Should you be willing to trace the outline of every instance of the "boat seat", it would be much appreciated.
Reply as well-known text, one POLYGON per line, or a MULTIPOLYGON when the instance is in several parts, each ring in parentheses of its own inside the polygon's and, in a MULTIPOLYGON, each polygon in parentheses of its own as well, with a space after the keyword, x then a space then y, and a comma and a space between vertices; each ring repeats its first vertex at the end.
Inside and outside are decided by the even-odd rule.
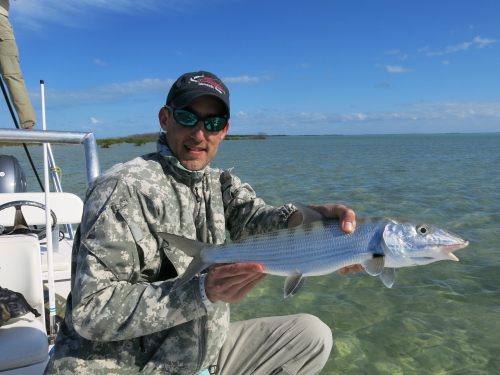
MULTIPOLYGON (((56 244, 53 243, 53 251, 54 277, 56 292, 65 298, 70 291, 71 251, 73 241, 65 239, 56 244)), ((62 193, 50 192, 50 203, 51 209, 56 215, 58 224, 76 224, 80 223, 83 211, 83 202, 78 196, 70 193, 62 193)), ((4 193, 0 194, 0 205, 10 202, 17 201, 34 201, 43 204, 45 203, 45 193, 41 192, 35 193, 4 193)), ((45 211, 39 208, 30 206, 23 206, 22 211, 28 225, 41 225, 45 226, 45 211)), ((11 207, 4 210, 0 211, 0 225, 7 226, 12 226, 15 218, 15 207, 11 207)), ((40 245, 42 266, 42 272, 44 283, 48 282, 47 250, 46 245, 43 241, 40 245)))
POLYGON ((44 320, 44 303, 39 241, 34 234, 26 235, 6 235, 0 236, 0 285, 13 291, 22 293, 30 305, 39 311, 41 316, 37 318, 31 313, 15 318, 10 320, 0 328, 0 374, 5 375, 41 374, 49 360, 47 339, 44 320))
MULTIPOLYGON (((58 193, 52 192, 49 194, 51 210, 56 214, 58 224, 76 224, 80 223, 83 211, 83 202, 77 195, 69 193, 58 193)), ((0 193, 0 205, 15 201, 34 201, 45 205, 45 193, 41 192, 35 193, 0 193)), ((30 206, 23 206, 22 211, 28 225, 45 225, 45 210, 30 206)), ((11 207, 0 211, 0 225, 7 226, 13 226, 15 215, 15 208, 11 207)))

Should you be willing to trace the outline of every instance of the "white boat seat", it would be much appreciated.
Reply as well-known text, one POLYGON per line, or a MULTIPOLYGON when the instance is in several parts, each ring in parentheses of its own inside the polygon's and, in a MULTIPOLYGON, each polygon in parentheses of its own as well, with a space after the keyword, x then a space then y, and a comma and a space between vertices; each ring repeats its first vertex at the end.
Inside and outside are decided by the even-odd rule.
POLYGON ((42 373, 48 361, 48 344, 46 335, 44 313, 44 303, 39 241, 35 235, 5 235, 0 237, 0 285, 13 291, 22 293, 29 304, 41 314, 38 319, 31 313, 10 320, 0 328, 0 374, 10 375, 42 373))
MULTIPOLYGON (((51 210, 56 214, 58 224, 75 224, 80 223, 83 211, 83 202, 77 195, 69 193, 58 193, 52 192, 49 194, 51 210)), ((45 205, 45 193, 40 192, 38 193, 0 193, 0 205, 10 202, 23 200, 28 201, 34 201, 45 205)), ((22 211, 28 225, 45 225, 45 213, 43 209, 30 206, 23 206, 22 211)), ((11 207, 0 211, 0 225, 7 226, 13 226, 15 215, 15 208, 11 207)))
POLYGON ((22 370, 27 374, 42 374, 45 367, 49 359, 48 352, 48 344, 44 326, 38 320, 23 316, 8 321, 4 326, 0 327, 0 374, 12 374, 7 370, 18 371, 22 370))

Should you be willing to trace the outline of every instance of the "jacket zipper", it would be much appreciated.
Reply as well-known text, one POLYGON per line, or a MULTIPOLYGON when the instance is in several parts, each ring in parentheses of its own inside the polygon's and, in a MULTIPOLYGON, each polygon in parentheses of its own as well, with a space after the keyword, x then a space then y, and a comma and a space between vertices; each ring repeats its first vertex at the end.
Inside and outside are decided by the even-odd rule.
MULTIPOLYGON (((195 224, 196 232, 196 236, 199 241, 206 242, 206 229, 199 227, 199 218, 201 207, 201 200, 202 198, 199 193, 198 187, 193 184, 191 190, 195 198, 195 209, 193 215, 193 219, 195 224)), ((199 350, 198 371, 202 371, 201 367, 204 361, 206 354, 206 330, 207 316, 205 315, 201 317, 200 324, 199 350)))
POLYGON ((204 361, 206 353, 206 337, 205 339, 206 333, 206 327, 207 317, 206 315, 201 318, 200 325, 199 350, 198 371, 206 370, 201 368, 202 365, 204 361))

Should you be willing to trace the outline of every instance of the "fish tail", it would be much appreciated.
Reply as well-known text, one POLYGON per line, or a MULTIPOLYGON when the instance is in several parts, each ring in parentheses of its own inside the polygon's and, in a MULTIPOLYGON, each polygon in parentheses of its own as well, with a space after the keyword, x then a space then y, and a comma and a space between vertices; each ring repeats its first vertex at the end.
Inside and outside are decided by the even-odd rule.
POLYGON ((171 245, 173 245, 177 248, 182 251, 187 255, 194 258, 199 256, 203 248, 208 245, 205 243, 190 239, 180 236, 168 233, 162 232, 157 233, 171 245))
POLYGON ((168 233, 160 232, 158 234, 169 243, 185 253, 187 255, 193 258, 193 259, 184 273, 171 290, 172 291, 176 290, 186 283, 192 278, 210 265, 210 263, 205 263, 201 256, 201 250, 208 245, 205 243, 168 233))

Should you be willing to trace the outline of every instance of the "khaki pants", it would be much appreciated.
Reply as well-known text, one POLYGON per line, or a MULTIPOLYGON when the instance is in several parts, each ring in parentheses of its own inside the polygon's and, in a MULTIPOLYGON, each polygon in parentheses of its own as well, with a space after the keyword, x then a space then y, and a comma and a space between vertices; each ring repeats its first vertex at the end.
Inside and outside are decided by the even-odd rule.
POLYGON ((36 117, 27 92, 24 80, 21 74, 18 55, 18 49, 14 37, 13 30, 6 16, 0 15, 0 73, 7 86, 11 100, 18 115, 20 123, 22 128, 27 128, 33 126, 36 122, 36 117))
POLYGON ((219 355, 217 363, 218 369, 214 365, 210 369, 211 373, 219 375, 313 375, 319 373, 328 359, 333 343, 331 329, 315 316, 304 314, 299 315, 285 316, 255 319, 234 323, 230 325, 227 339, 219 355))

